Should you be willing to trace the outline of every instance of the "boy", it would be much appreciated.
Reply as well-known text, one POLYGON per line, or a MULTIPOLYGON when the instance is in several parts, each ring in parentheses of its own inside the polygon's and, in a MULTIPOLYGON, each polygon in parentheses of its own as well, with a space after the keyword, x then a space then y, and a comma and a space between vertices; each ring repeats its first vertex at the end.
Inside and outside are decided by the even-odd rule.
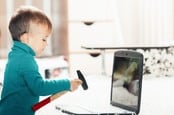
POLYGON ((39 54, 43 51, 47 44, 48 37, 51 33, 52 29, 52 24, 48 18, 43 12, 36 8, 32 7, 23 6, 18 9, 16 13, 12 17, 9 24, 9 28, 13 41, 13 46, 11 51, 8 56, 8 60, 5 71, 4 76, 3 88, 0 103, 0 115, 32 115, 36 114, 32 110, 32 106, 39 101, 39 96, 43 96, 52 94, 66 90, 73 91, 77 89, 82 82, 82 81, 78 79, 68 80, 70 79, 52 80, 43 80, 38 70, 38 66, 35 61, 34 56, 39 54))

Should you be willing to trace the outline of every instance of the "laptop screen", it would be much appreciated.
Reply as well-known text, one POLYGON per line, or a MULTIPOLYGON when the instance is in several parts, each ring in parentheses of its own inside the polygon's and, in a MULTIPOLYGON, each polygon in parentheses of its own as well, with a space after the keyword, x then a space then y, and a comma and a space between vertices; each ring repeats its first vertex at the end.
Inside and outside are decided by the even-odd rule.
POLYGON ((143 57, 140 53, 129 51, 125 51, 121 52, 116 52, 114 55, 113 71, 112 75, 111 92, 111 104, 134 112, 138 114, 139 113, 141 96, 142 77, 143 65, 143 57), (126 55, 123 54, 127 53, 126 54, 126 55))

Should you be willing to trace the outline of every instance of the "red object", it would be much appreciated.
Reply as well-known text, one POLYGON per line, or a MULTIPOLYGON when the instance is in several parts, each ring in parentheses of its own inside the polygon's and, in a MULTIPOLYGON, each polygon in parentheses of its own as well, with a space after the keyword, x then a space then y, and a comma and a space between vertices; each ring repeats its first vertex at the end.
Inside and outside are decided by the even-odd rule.
POLYGON ((49 103, 50 101, 51 103, 51 98, 49 97, 36 104, 32 106, 32 110, 35 111, 36 111, 42 107, 43 106, 49 103))
POLYGON ((32 108, 33 111, 36 111, 42 107, 46 105, 52 101, 56 99, 66 93, 68 91, 61 91, 63 92, 59 92, 50 96, 47 98, 33 105, 32 108))

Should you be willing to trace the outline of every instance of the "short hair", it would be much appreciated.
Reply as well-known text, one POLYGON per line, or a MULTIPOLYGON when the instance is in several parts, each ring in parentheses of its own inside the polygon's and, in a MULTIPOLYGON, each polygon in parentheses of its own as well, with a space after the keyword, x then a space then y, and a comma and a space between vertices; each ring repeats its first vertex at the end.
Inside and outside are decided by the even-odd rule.
POLYGON ((30 28, 30 23, 43 24, 48 25, 48 27, 51 31, 52 29, 52 25, 50 19, 39 9, 35 7, 31 6, 20 6, 22 7, 18 8, 14 15, 12 17, 9 23, 9 30, 11 34, 13 40, 18 41, 20 41, 20 36, 24 34, 24 33, 28 33, 30 28))

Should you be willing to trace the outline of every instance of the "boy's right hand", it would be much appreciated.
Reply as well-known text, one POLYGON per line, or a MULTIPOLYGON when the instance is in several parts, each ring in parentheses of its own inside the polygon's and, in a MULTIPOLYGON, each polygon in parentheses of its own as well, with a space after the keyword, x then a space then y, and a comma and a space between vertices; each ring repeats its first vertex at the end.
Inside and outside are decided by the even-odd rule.
POLYGON ((78 90, 78 88, 82 83, 82 81, 80 79, 76 78, 71 80, 70 81, 70 91, 75 91, 77 88, 78 90))

